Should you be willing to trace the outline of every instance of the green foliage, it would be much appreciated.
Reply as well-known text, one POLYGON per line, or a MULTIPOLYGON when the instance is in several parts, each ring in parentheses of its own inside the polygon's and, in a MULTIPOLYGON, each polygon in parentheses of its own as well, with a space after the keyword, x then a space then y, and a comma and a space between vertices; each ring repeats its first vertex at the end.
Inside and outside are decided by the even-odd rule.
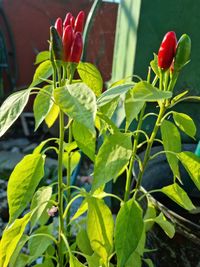
POLYGON ((95 95, 98 96, 101 94, 103 86, 103 80, 99 71, 95 66, 90 63, 80 62, 77 68, 79 75, 83 82, 94 91, 95 95))
POLYGON ((7 193, 8 191, 8 198, 9 212, 10 216, 9 221, 10 223, 14 221, 22 212, 24 210, 31 199, 38 185, 44 174, 44 166, 45 156, 38 154, 31 154, 26 156, 17 164, 12 173, 9 179, 7 193))
POLYGON ((196 133, 196 127, 191 117, 183 113, 173 112, 173 118, 177 126, 184 132, 191 137, 194 138, 196 133))
POLYGON ((94 121, 96 113, 96 99, 94 94, 92 91, 86 84, 82 83, 75 83, 77 84, 67 85, 67 86, 56 89, 54 94, 56 102, 58 105, 68 116, 86 127, 94 133, 95 132, 94 125, 94 121))
POLYGON ((27 89, 14 93, 7 98, 4 102, 0 108, 0 137, 4 135, 4 134, 17 119, 20 115, 22 112, 28 101, 31 90, 32 89, 27 89))
POLYGON ((117 256, 118 264, 119 267, 124 267, 129 258, 136 249, 138 245, 142 235, 144 225, 142 217, 142 210, 138 203, 133 199, 132 199, 122 205, 116 219, 115 236, 115 247, 117 256))
POLYGON ((198 156, 191 152, 182 152, 178 154, 178 157, 181 162, 187 171, 190 176, 192 180, 199 190, 200 190, 200 158, 198 156))
POLYGON ((175 228, 173 224, 167 220, 163 213, 161 212, 158 217, 157 216, 154 220, 163 230, 170 238, 173 238, 175 233, 175 228))
POLYGON ((44 80, 48 78, 52 75, 53 71, 52 64, 50 60, 47 60, 43 62, 38 66, 34 75, 32 83, 31 83, 30 87, 34 87, 39 84, 44 80))
POLYGON ((4 230, 0 244, 0 266, 5 267, 7 267, 9 263, 10 259, 14 252, 23 234, 27 224, 29 222, 30 218, 30 213, 29 213, 24 216, 24 217, 20 219, 16 219, 13 223, 13 224, 8 227, 4 230))
POLYGON ((172 123, 170 121, 164 120, 161 125, 161 129, 162 139, 165 151, 167 151, 166 154, 167 159, 170 167, 175 177, 181 178, 180 177, 178 162, 178 159, 176 155, 169 152, 179 153, 181 150, 181 139, 180 134, 176 126, 172 123))
POLYGON ((81 252, 82 252, 86 255, 92 256, 93 252, 92 248, 91 247, 87 232, 85 229, 81 229, 83 230, 80 230, 76 237, 76 241, 77 245, 81 252))
POLYGON ((52 85, 48 85, 46 86, 40 90, 35 99, 33 107, 34 114, 35 120, 35 131, 43 121, 49 112, 53 104, 52 97, 53 90, 53 86, 52 85))
POLYGON ((92 131, 86 127, 82 124, 74 120, 72 128, 73 132, 73 136, 77 143, 79 147, 83 152, 86 156, 87 155, 93 162, 95 157, 96 141, 96 133, 93 131, 92 131))
POLYGON ((31 224, 32 228, 38 223, 40 218, 45 210, 46 210, 48 205, 48 201, 51 199, 52 193, 52 187, 50 186, 45 186, 47 187, 42 187, 37 190, 37 191, 34 195, 31 204, 31 208, 30 208, 33 212, 33 214, 31 218, 31 224))
POLYGON ((107 137, 106 138, 103 144, 100 148, 95 160, 94 173, 94 178, 93 182, 92 187, 93 192, 99 187, 103 185, 107 182, 113 179, 116 179, 120 172, 125 168, 128 163, 132 153, 132 151, 131 136, 128 134, 116 133, 112 135, 107 137))
POLYGON ((38 53, 36 57, 35 65, 42 63, 44 61, 48 60, 49 58, 49 53, 50 55, 49 51, 43 51, 39 53, 38 53))
POLYGON ((113 251, 113 241, 114 225, 114 221, 112 217, 112 214, 110 210, 105 204, 103 200, 92 197, 87 198, 88 204, 87 226, 87 231, 91 246, 94 251, 95 252, 101 257, 105 265, 106 265, 109 257, 113 251))
POLYGON ((168 196, 170 198, 179 205, 185 209, 190 211, 191 210, 195 209, 195 207, 192 203, 186 192, 177 184, 175 182, 174 184, 167 186, 163 187, 161 190, 161 192, 168 196))

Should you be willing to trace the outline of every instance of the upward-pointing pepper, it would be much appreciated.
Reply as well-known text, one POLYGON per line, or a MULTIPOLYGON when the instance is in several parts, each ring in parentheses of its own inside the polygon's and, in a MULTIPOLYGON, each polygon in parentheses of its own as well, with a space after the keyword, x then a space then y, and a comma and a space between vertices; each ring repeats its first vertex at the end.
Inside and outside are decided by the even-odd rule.
POLYGON ((171 31, 167 33, 166 34, 164 37, 158 52, 158 65, 161 69, 166 70, 169 68, 172 62, 175 55, 177 43, 176 35, 175 32, 171 31))

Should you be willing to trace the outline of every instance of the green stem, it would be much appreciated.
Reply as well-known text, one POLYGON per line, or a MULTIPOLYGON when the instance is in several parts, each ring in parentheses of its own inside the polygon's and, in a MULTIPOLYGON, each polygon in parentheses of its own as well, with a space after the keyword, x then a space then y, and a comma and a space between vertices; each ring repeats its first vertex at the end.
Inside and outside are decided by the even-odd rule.
POLYGON ((59 213, 59 228, 58 245, 59 267, 63 267, 63 262, 64 258, 62 250, 63 242, 62 236, 61 235, 64 231, 63 211, 63 154, 64 148, 63 150, 64 140, 64 114, 61 110, 60 113, 59 120, 60 136, 59 145, 58 164, 58 193, 59 213))
POLYGON ((131 185, 132 171, 135 159, 135 157, 137 150, 138 140, 139 142, 140 131, 142 126, 143 118, 146 106, 146 104, 145 103, 140 113, 138 124, 136 131, 136 135, 134 140, 132 156, 131 157, 128 171, 127 176, 125 189, 124 202, 127 202, 129 198, 131 189, 131 185))
POLYGON ((143 175, 148 162, 150 158, 150 156, 151 148, 156 137, 158 130, 160 126, 161 121, 166 110, 166 108, 164 102, 161 106, 159 114, 153 130, 147 146, 143 162, 143 166, 142 170, 139 171, 138 178, 136 186, 136 193, 139 188, 140 188, 142 180, 143 175))

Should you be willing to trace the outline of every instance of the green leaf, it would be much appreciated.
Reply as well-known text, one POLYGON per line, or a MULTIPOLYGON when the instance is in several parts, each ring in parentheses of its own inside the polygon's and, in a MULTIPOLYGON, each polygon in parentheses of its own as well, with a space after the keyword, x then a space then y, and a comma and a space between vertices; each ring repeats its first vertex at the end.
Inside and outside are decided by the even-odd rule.
POLYGON ((77 211, 76 212, 73 216, 70 221, 71 222, 78 218, 85 213, 88 209, 88 204, 86 200, 84 200, 81 204, 77 211))
POLYGON ((191 210, 195 209, 195 207, 191 201, 187 194, 178 184, 174 183, 174 184, 164 187, 161 189, 159 190, 166 195, 175 202, 179 205, 185 209, 190 211, 191 210))
POLYGON ((200 158, 198 156, 191 152, 182 152, 178 154, 178 157, 181 162, 187 171, 190 176, 192 180, 199 190, 200 190, 200 158))
POLYGON ((132 149, 131 136, 128 134, 116 133, 112 135, 107 137, 106 138, 103 144, 100 148, 95 160, 94 173, 94 178, 92 186, 92 190, 93 192, 99 187, 103 185, 109 181, 116 178, 118 175, 125 167, 128 163, 132 153, 132 149))
MULTIPOLYGON (((18 266, 17 263, 20 260, 18 260, 20 253, 20 252, 24 246, 27 241, 28 241, 29 237, 27 235, 23 235, 20 240, 13 254, 12 255, 12 256, 9 263, 9 267, 14 267, 18 266)), ((26 259, 26 264, 28 261, 28 259, 26 259)), ((25 263, 24 267, 26 265, 25 263)), ((21 267, 21 265, 19 266, 21 267)))
POLYGON ((14 220, 20 215, 27 205, 32 198, 34 192, 44 174, 44 163, 45 157, 39 154, 32 154, 26 156, 17 164, 12 173, 9 179, 7 192, 8 194, 8 201, 10 218, 9 220, 10 224, 14 220))
POLYGON ((35 120, 35 131, 43 121, 49 112, 53 104, 52 97, 53 90, 53 86, 51 85, 47 85, 42 89, 40 90, 35 99, 33 107, 34 114, 35 120))
POLYGON ((163 230, 170 238, 173 238, 175 234, 175 228, 173 224, 167 220, 163 213, 161 212, 158 217, 157 216, 154 220, 163 230))
POLYGON ((129 83, 127 84, 119 85, 115 87, 113 87, 107 90, 98 98, 97 103, 98 107, 101 107, 110 102, 114 99, 124 94, 129 90, 132 88, 133 88, 134 84, 133 83, 129 83))
MULTIPOLYGON (((162 139, 165 151, 171 151, 175 153, 177 153, 181 152, 181 139, 180 134, 176 126, 172 123, 166 120, 164 120, 161 125, 161 131, 162 139)), ((170 167, 175 177, 179 178, 180 180, 180 176, 178 163, 178 159, 176 155, 170 153, 166 153, 166 156, 170 167)))
POLYGON ((132 98, 136 101, 143 101, 152 102, 160 100, 167 99, 172 97, 172 92, 166 91, 162 91, 153 86, 149 83, 145 81, 141 81, 137 83, 131 91, 132 95, 132 98))
POLYGON ((64 87, 59 88, 55 90, 55 94, 54 94, 56 102, 63 111, 65 113, 70 117, 79 123, 83 125, 94 133, 95 133, 94 122, 96 114, 96 98, 93 92, 92 91, 86 84, 82 83, 77 83, 75 84, 67 85, 64 87))
POLYGON ((194 137, 196 133, 196 127, 191 117, 183 113, 173 112, 173 118, 177 126, 184 132, 189 136, 193 138, 194 138, 194 137))
POLYGON ((28 87, 33 87, 41 83, 42 81, 43 83, 43 79, 46 79, 52 75, 53 71, 52 64, 50 60, 45 60, 47 61, 42 62, 37 68, 33 78, 33 80, 30 86, 28 87))
POLYGON ((159 77, 160 76, 160 72, 158 66, 158 58, 157 54, 154 53, 154 58, 150 63, 150 65, 155 74, 159 77))
POLYGON ((55 122, 59 115, 60 110, 59 106, 57 106, 54 102, 51 108, 45 118, 45 121, 49 129, 50 128, 51 128, 55 122))
MULTIPOLYGON (((71 168, 70 167, 71 175, 72 173, 79 163, 80 161, 81 156, 79 151, 74 151, 76 152, 71 152, 70 158, 71 168)), ((68 162, 69 154, 68 152, 64 152, 63 155, 63 164, 67 170, 68 167, 68 163, 67 165, 68 162)))
POLYGON ((125 106, 126 120, 126 125, 125 129, 127 130, 132 122, 138 115, 144 105, 144 102, 142 101, 135 101, 134 98, 134 90, 130 90, 126 95, 125 102, 124 101, 125 106))
POLYGON ((138 252, 134 251, 129 258, 125 265, 125 267, 134 267, 132 266, 137 267, 142 267, 142 262, 141 257, 138 252))
POLYGON ((88 198, 88 206, 87 225, 87 229, 88 235, 92 249, 101 257, 105 265, 106 262, 107 264, 108 257, 112 254, 113 250, 113 238, 114 226, 114 222, 111 211, 110 210, 106 205, 103 200, 92 197, 88 198))
POLYGON ((85 254, 86 255, 92 255, 93 253, 93 251, 91 247, 87 232, 85 229, 81 229, 77 235, 76 237, 76 241, 77 245, 81 252, 85 254))
POLYGON ((110 120, 113 115, 118 105, 120 98, 121 97, 117 97, 115 98, 108 103, 100 107, 99 108, 100 111, 109 118, 110 118, 110 120))
POLYGON ((4 101, 0 108, 0 137, 9 129, 11 125, 15 122, 22 112, 28 101, 31 90, 29 89, 25 89, 12 94, 4 101))
POLYGON ((146 232, 149 231, 152 227, 154 223, 152 219, 155 219, 156 217, 156 210, 153 204, 148 200, 148 205, 144 218, 145 224, 145 228, 146 232), (146 220, 148 221, 145 221, 146 220))
POLYGON ((185 91, 175 96, 171 101, 172 105, 173 104, 175 103, 188 93, 188 90, 185 91))
POLYGON ((98 96, 101 94, 103 86, 103 80, 101 75, 99 71, 93 64, 84 62, 80 62, 78 65, 77 70, 79 74, 80 77, 85 84, 93 90, 96 96, 98 96))
POLYGON ((13 224, 8 227, 4 230, 0 244, 0 266, 3 267, 7 267, 9 263, 10 259, 14 252, 22 236, 28 222, 29 222, 30 218, 30 213, 28 213, 22 218, 15 220, 13 224))
POLYGON ((34 62, 35 65, 40 64, 40 63, 49 59, 49 51, 41 51, 41 52, 37 54, 35 64, 34 62))
POLYGON ((119 267, 124 267, 126 263, 131 255, 137 248, 142 236, 144 225, 142 215, 142 210, 137 202, 133 199, 132 199, 122 205, 116 219, 115 236, 115 247, 117 256, 118 266, 119 267))
POLYGON ((57 141, 53 138, 54 139, 51 138, 49 138, 43 141, 34 149, 33 153, 36 154, 40 154, 45 145, 50 141, 55 141, 55 142, 57 141))
POLYGON ((73 122, 72 130, 74 138, 79 147, 85 155, 86 155, 93 161, 94 161, 96 145, 96 133, 92 131, 86 127, 82 124, 76 121, 73 122))
POLYGON ((36 193, 34 194, 30 209, 35 212, 33 214, 33 215, 31 219, 31 224, 32 228, 37 224, 39 220, 44 211, 47 208, 48 202, 51 198, 52 194, 52 187, 50 186, 45 186, 47 187, 42 187, 38 189, 36 193))
MULTIPOLYGON (((30 254, 31 258, 29 262, 29 264, 35 259, 39 258, 38 257, 43 255, 43 254, 52 243, 52 241, 49 237, 40 235, 41 236, 36 236, 34 237, 30 236, 29 238, 28 247, 30 254)), ((32 233, 32 235, 37 234, 44 234, 51 235, 53 231, 53 226, 51 223, 50 225, 41 227, 32 233)))
MULTIPOLYGON (((29 259, 29 256, 23 253, 22 253, 18 255, 16 262, 14 266, 15 267, 17 266, 22 267, 26 267, 28 263, 29 259)), ((9 266, 10 267, 10 263, 9 266)))
POLYGON ((151 259, 143 259, 143 260, 148 266, 149 267, 155 267, 151 259))
POLYGON ((71 254, 70 257, 70 267, 84 267, 86 266, 82 264, 75 256, 71 254))
POLYGON ((87 262, 89 267, 94 267, 101 266, 100 259, 101 261, 101 259, 97 253, 93 253, 93 255, 91 256, 86 255, 87 262))

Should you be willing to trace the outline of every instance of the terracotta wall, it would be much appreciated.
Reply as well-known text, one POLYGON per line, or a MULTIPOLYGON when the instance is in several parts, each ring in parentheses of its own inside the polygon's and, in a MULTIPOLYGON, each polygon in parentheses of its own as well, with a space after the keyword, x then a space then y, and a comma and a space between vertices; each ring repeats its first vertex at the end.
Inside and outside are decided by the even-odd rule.
MULTIPOLYGON (((34 62, 36 54, 40 51, 49 49, 47 41, 49 37, 49 26, 53 24, 58 16, 64 17, 67 11, 69 11, 75 15, 82 9, 88 14, 93 1, 89 0, 26 0, 3 0, 2 3, 3 10, 8 21, 13 39, 16 53, 17 75, 16 84, 18 88, 26 87, 31 81, 35 69, 34 62)), ((111 69, 115 31, 117 10, 117 4, 103 3, 95 18, 94 25, 91 31, 87 56, 87 60, 97 65, 97 66, 101 71, 105 81, 109 80, 111 76, 111 69)), ((8 43, 8 48, 10 55, 10 60, 13 64, 14 58, 12 49, 8 43)), ((1 18, 0 21, 1 30, 6 31, 1 18)))

